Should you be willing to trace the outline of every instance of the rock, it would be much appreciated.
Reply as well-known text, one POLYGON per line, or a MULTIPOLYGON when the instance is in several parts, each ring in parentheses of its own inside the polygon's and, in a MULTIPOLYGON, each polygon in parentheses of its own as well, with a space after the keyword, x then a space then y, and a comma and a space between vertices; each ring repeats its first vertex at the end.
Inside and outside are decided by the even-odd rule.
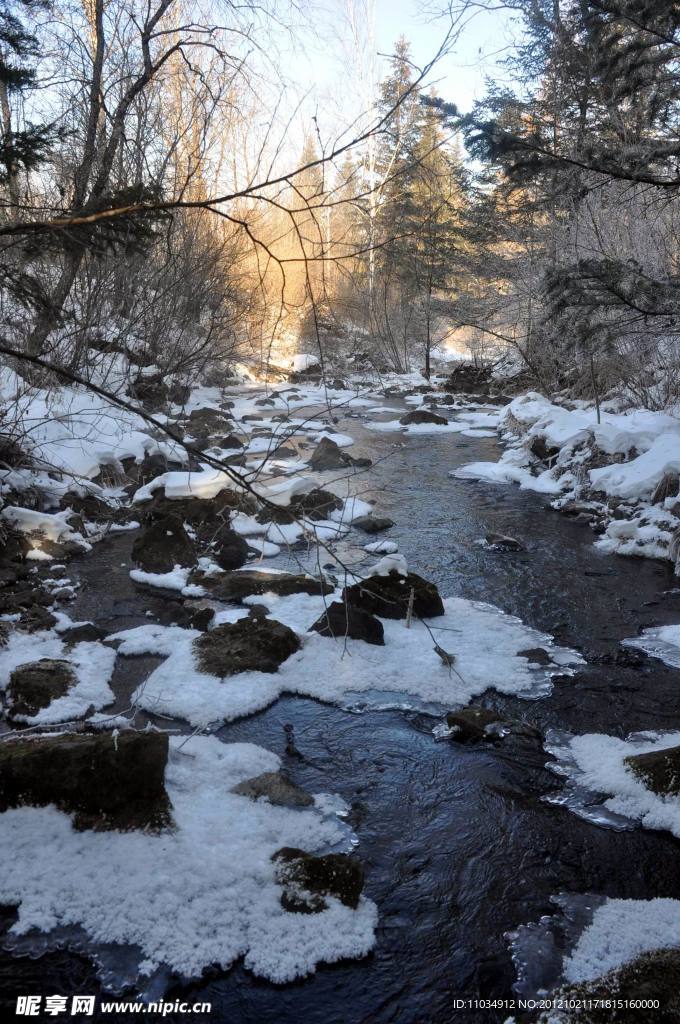
POLYGON ((0 526, 0 561, 3 566, 12 563, 22 563, 31 548, 31 546, 26 535, 2 523, 0 526))
POLYGON ((163 474, 167 471, 168 467, 167 459, 159 452, 147 454, 137 468, 136 473, 136 477, 139 484, 143 485, 163 474))
POLYGON ((15 668, 11 673, 7 692, 11 702, 10 716, 34 716, 42 709, 47 707, 56 699, 65 695, 77 681, 72 666, 68 661, 45 658, 38 661, 26 663, 15 668))
POLYGON ((45 607, 52 603, 52 595, 41 587, 32 585, 28 582, 21 581, 14 586, 3 588, 0 592, 0 614, 13 614, 20 613, 24 609, 37 605, 45 607))
POLYGON ((652 504, 661 504, 668 498, 673 498, 677 497, 680 489, 680 475, 676 472, 666 472, 662 477, 656 487, 651 500, 652 504))
POLYGON ((103 640, 108 634, 107 630, 100 627, 91 622, 86 622, 72 625, 60 631, 60 635, 63 640, 68 643, 91 642, 97 642, 103 640))
POLYGON ((52 628, 56 625, 57 621, 56 617, 45 608, 37 604, 33 604, 25 608, 21 611, 19 622, 20 628, 28 632, 34 632, 52 628))
POLYGON ((251 499, 226 487, 212 499, 191 498, 169 499, 159 493, 148 505, 142 506, 151 520, 166 515, 176 516, 191 526, 200 540, 206 542, 212 540, 217 529, 221 526, 229 524, 232 510, 254 511, 255 507, 251 499))
POLYGON ((357 528, 369 534, 374 534, 388 529, 394 525, 393 521, 386 517, 381 517, 370 515, 365 515, 357 518, 352 521, 352 526, 357 528))
POLYGON ((439 404, 450 406, 455 404, 456 400, 452 394, 446 394, 442 395, 438 395, 437 400, 439 404))
POLYGON ((231 424, 227 415, 219 410, 211 408, 193 409, 187 419, 187 427, 193 436, 202 433, 209 435, 225 432, 225 427, 231 424))
POLYGON ((629 767, 635 776, 642 781, 645 786, 653 792, 663 796, 680 794, 680 746, 675 746, 636 755, 632 755, 624 759, 624 764, 629 767))
POLYGON ((522 543, 512 537, 495 533, 490 533, 485 536, 487 545, 497 551, 527 551, 522 543))
POLYGON ((309 460, 310 467, 316 471, 321 471, 341 469, 345 468, 350 462, 349 458, 337 444, 329 438, 324 436, 316 447, 309 460))
POLYGON ((231 789, 231 793, 248 797, 254 800, 265 798, 272 804, 279 806, 292 807, 305 807, 312 806, 314 802, 313 797, 291 782, 281 772, 266 772, 258 776, 240 783, 231 789))
POLYGON ((342 500, 330 492, 319 488, 315 488, 307 493, 299 496, 295 499, 294 506, 297 514, 313 520, 319 520, 328 519, 331 512, 342 509, 343 505, 342 500))
POLYGON ((643 1024, 644 1020, 658 1024, 676 1024, 680 1018, 680 948, 668 948, 646 952, 606 974, 583 983, 563 987, 551 994, 560 1010, 545 1010, 538 1019, 538 1024, 643 1024), (634 1008, 637 1000, 658 1000, 658 1009, 649 1010, 634 1008), (630 1009, 615 1010, 615 1006, 626 1007, 630 1005, 630 1009))
POLYGON ((324 636, 339 638, 347 637, 352 639, 361 640, 374 645, 384 645, 384 630, 381 622, 371 614, 356 606, 337 601, 330 604, 319 618, 310 628, 324 636))
POLYGON ((248 617, 233 623, 224 623, 194 640, 193 647, 201 671, 220 677, 230 676, 244 671, 276 672, 280 664, 299 649, 300 641, 296 634, 286 626, 272 619, 256 619, 248 617))
POLYGON ((309 462, 312 469, 319 472, 323 471, 343 469, 348 467, 363 468, 372 465, 372 460, 364 457, 355 458, 341 448, 330 438, 323 436, 310 458, 309 462))
POLYGON ((356 909, 364 885, 364 873, 362 864, 356 857, 343 854, 331 854, 323 856, 314 856, 300 849, 285 847, 275 853, 272 858, 276 866, 276 880, 284 889, 281 898, 281 904, 287 911, 297 913, 317 913, 327 908, 325 897, 333 897, 352 909, 356 909))
POLYGON ((540 435, 534 437, 531 442, 529 448, 532 454, 541 461, 547 464, 551 464, 556 459, 560 452, 559 448, 548 444, 544 436, 540 435))
POLYGON ((244 446, 242 441, 234 434, 227 434, 229 435, 218 437, 215 441, 215 447, 222 449, 242 449, 244 446))
POLYGON ((429 410, 420 408, 411 411, 401 417, 399 421, 401 425, 420 424, 430 424, 445 425, 449 422, 446 418, 429 410))
POLYGON ((526 658, 530 663, 542 666, 546 666, 553 663, 549 653, 542 648, 532 648, 519 651, 518 655, 526 658))
POLYGON ((226 570, 232 570, 240 568, 248 559, 249 548, 245 539, 228 526, 223 526, 218 530, 213 542, 212 555, 214 559, 220 567, 226 570))
POLYGON ((170 806, 163 782, 168 751, 168 737, 166 733, 126 731, 117 733, 67 734, 6 742, 0 745, 0 810, 26 805, 37 806, 56 805, 60 810, 74 814, 74 828, 118 829, 149 828, 157 830, 170 823, 170 806))
POLYGON ((275 407, 276 403, 272 398, 262 398, 254 400, 254 405, 260 407, 275 407))
POLYGON ((380 617, 394 619, 407 618, 411 589, 414 593, 413 615, 418 618, 429 618, 444 614, 444 606, 436 586, 414 573, 401 574, 394 570, 385 576, 375 575, 344 589, 343 598, 348 604, 380 617))
POLYGON ((450 373, 448 379, 443 386, 446 391, 467 393, 476 392, 488 392, 491 381, 491 368, 477 366, 470 364, 461 364, 450 373))
POLYGON ((145 571, 152 573, 167 573, 172 571, 175 566, 190 567, 196 565, 197 557, 194 544, 187 534, 181 519, 174 515, 162 515, 147 523, 140 535, 135 539, 132 549, 132 560, 145 571))
POLYGON ((474 743, 497 738, 502 724, 502 716, 497 712, 480 707, 466 707, 455 711, 449 712, 446 717, 447 726, 455 732, 451 738, 457 742, 466 743, 474 743))
POLYGON ((334 587, 326 582, 300 574, 253 572, 232 572, 226 578, 216 580, 213 587, 208 579, 204 582, 210 587, 212 596, 219 600, 239 602, 246 596, 274 593, 280 596, 302 593, 318 596, 324 596, 333 592, 334 587))

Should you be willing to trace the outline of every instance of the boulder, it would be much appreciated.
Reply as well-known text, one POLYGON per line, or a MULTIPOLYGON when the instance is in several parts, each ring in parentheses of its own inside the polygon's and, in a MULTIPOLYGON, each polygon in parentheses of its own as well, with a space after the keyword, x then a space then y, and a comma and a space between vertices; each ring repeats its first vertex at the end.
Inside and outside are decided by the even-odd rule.
POLYGON ((327 908, 325 897, 335 898, 352 909, 356 909, 364 885, 364 873, 362 864, 356 857, 344 854, 330 854, 323 856, 314 856, 298 848, 284 847, 277 851, 272 858, 276 866, 276 881, 283 889, 281 904, 287 911, 295 913, 318 913, 327 908))
POLYGON ((74 826, 78 829, 159 829, 171 822, 169 801, 163 784, 168 751, 168 735, 160 732, 136 732, 131 730, 116 733, 70 734, 8 741, 0 745, 0 811, 24 805, 43 806, 54 804, 61 810, 74 814, 74 826))
POLYGON ((530 444, 529 449, 534 456, 544 463, 549 464, 553 462, 559 454, 560 448, 549 445, 544 436, 538 435, 533 438, 530 444))
POLYGON ((11 673, 7 691, 11 702, 10 716, 34 716, 42 709, 46 708, 56 699, 65 695, 77 680, 71 664, 65 660, 44 658, 38 661, 26 663, 15 668, 11 673))
POLYGON ((56 617, 45 608, 37 604, 33 604, 26 607, 21 610, 19 622, 19 627, 28 632, 35 632, 52 628, 56 625, 57 621, 56 617))
POLYGON ((550 654, 544 649, 539 647, 537 648, 525 649, 517 652, 518 656, 524 657, 532 664, 536 664, 542 666, 547 666, 553 664, 550 654))
POLYGON ((452 740, 463 743, 475 743, 496 738, 503 720, 499 713, 482 707, 466 707, 448 713, 446 717, 447 726, 453 731, 452 740))
POLYGON ((344 501, 332 493, 320 488, 316 488, 297 497, 292 507, 298 516, 304 516, 312 520, 321 520, 328 519, 331 512, 342 509, 344 501))
POLYGON ((410 411, 399 419, 401 425, 422 424, 428 424, 445 425, 449 422, 446 418, 429 410, 421 408, 410 411))
POLYGON ((352 639, 361 640, 374 645, 384 645, 384 631, 382 623, 373 615, 356 606, 337 601, 330 604, 319 618, 310 628, 324 636, 339 638, 347 637, 352 639))
POLYGON ((107 638, 108 631, 96 625, 92 622, 84 622, 71 625, 60 631, 60 635, 63 640, 68 643, 91 642, 97 642, 107 638))
POLYGON ((135 540, 132 549, 132 560, 145 571, 152 573, 166 573, 172 571, 175 566, 190 567, 196 565, 197 557, 194 543, 189 537, 179 516, 167 514, 159 516, 146 524, 142 532, 135 540))
POLYGON ((546 1010, 538 1017, 538 1024, 642 1024, 646 1020, 655 1024, 676 1024, 680 1019, 680 948, 666 948, 644 953, 602 976, 583 983, 563 987, 553 994, 558 1010, 546 1010), (658 1002, 658 1009, 637 1008, 634 1003, 638 1001, 653 1000, 658 1002), (612 1008, 617 1006, 623 1007, 620 1011, 612 1008))
POLYGON ((280 596, 302 593, 318 596, 324 596, 333 592, 334 587, 324 581, 300 574, 256 572, 233 572, 223 578, 217 578, 212 586, 208 578, 204 583, 210 587, 212 596, 219 600, 239 602, 246 596, 274 593, 280 596))
POLYGON ((187 428, 194 437, 201 433, 208 436, 219 433, 224 433, 226 427, 230 425, 229 417, 225 413, 220 410, 209 408, 193 409, 187 418, 187 428))
POLYGON ((632 755, 624 759, 624 763, 643 784, 654 793, 664 796, 675 796, 680 794, 680 746, 675 746, 636 755, 632 755))
POLYGON ((375 575, 344 589, 343 598, 346 603, 367 612, 384 618, 397 619, 406 618, 412 589, 414 594, 413 605, 413 615, 418 618, 428 618, 445 614, 442 600, 435 585, 414 573, 408 573, 404 576, 394 570, 385 575, 375 575))
POLYGON ((201 671, 219 677, 229 676, 245 671, 276 672, 281 664, 300 648, 300 641, 296 634, 286 626, 272 619, 247 617, 232 623, 221 624, 193 641, 193 648, 201 671))
POLYGON ((321 471, 341 469, 345 468, 349 463, 349 458, 343 450, 333 441, 324 435, 309 459, 309 463, 312 469, 316 471, 321 471))
POLYGON ((310 457, 309 462, 312 469, 317 472, 342 469, 351 467, 360 468, 369 467, 372 463, 372 459, 361 457, 355 458, 341 448, 330 438, 323 436, 316 448, 310 457))
POLYGON ((357 518, 352 521, 352 526, 357 528, 369 534, 374 534, 388 529, 394 525, 393 521, 387 517, 382 517, 370 515, 365 515, 357 518))
POLYGON ((486 544, 491 548, 497 551, 527 551, 522 543, 512 537, 495 533, 488 533, 485 537, 486 544))
POLYGON ((312 796, 291 782, 281 772, 266 772, 258 776, 240 783, 231 789, 231 793, 248 797, 254 800, 265 798, 273 805, 289 807, 308 807, 313 805, 314 801, 312 796))
POLYGON ((229 434, 224 436, 221 436, 215 439, 214 446, 218 448, 227 450, 236 449, 242 449, 244 446, 242 441, 234 434, 229 434))
POLYGON ((212 555, 214 559, 221 568, 227 570, 234 570, 240 568, 248 559, 249 548, 245 539, 234 531, 229 525, 219 528, 214 538, 212 549, 212 555))

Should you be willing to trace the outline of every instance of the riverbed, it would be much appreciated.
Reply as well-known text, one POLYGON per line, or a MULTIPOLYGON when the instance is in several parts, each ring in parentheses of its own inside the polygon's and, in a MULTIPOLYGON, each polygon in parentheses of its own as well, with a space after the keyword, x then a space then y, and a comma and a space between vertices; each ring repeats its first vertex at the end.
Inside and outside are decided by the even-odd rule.
MULTIPOLYGON (((549 897, 566 891, 638 899, 656 896, 680 898, 679 843, 669 835, 636 829, 618 832, 587 822, 543 798, 562 789, 541 745, 528 735, 511 737, 497 746, 466 746, 436 741, 431 731, 437 719, 417 709, 363 710, 359 701, 352 711, 288 695, 258 714, 222 727, 221 740, 255 742, 279 754, 293 781, 309 790, 337 792, 351 807, 350 819, 367 876, 365 892, 379 907, 376 949, 366 959, 319 967, 315 976, 280 987, 255 978, 241 967, 168 992, 166 999, 210 1000, 215 1022, 278 1024, 502 1022, 509 1014, 501 1008, 457 1008, 457 1000, 510 999, 516 975, 505 934, 554 910, 549 897), (292 726, 298 754, 286 754, 286 726, 292 726)), ((556 679, 551 695, 530 701, 489 691, 480 702, 540 728, 625 735, 633 730, 675 728, 680 724, 680 671, 646 658, 639 665, 617 664, 620 641, 649 626, 680 621, 680 599, 669 563, 604 555, 594 550, 591 530, 547 508, 546 497, 508 485, 494 485, 452 478, 448 473, 467 462, 497 459, 500 447, 494 438, 372 432, 360 414, 341 417, 336 428, 354 437, 353 455, 368 455, 375 461, 357 489, 396 524, 385 537, 397 541, 410 569, 437 583, 441 594, 489 602, 582 653, 588 664, 575 675, 556 679), (490 531, 512 535, 527 548, 520 552, 496 552, 477 543, 490 531)), ((117 534, 104 540, 68 568, 82 583, 71 617, 92 618, 111 632, 143 623, 163 599, 135 588, 129 579, 131 534, 117 534)), ((11 1007, 18 992, 95 993, 99 986, 88 962, 66 953, 51 953, 39 960, 4 959, 0 983, 11 1007)), ((119 659, 112 684, 121 710, 156 662, 153 658, 119 659)), ((353 530, 346 541, 358 547, 371 539, 353 530)), ((285 568, 286 555, 270 563, 285 568)))

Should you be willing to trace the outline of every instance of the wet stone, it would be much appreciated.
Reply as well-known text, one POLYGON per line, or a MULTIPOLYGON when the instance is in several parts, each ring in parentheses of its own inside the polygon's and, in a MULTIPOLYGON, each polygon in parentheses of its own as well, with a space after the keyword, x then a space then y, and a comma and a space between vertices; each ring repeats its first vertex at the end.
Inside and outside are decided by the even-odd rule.
POLYGON ((394 521, 386 517, 382 517, 370 515, 366 515, 357 518, 352 521, 352 526, 359 529, 368 534, 374 534, 389 529, 394 525, 394 521))
POLYGON ((364 884, 363 864, 356 857, 343 854, 331 854, 323 856, 314 856, 298 848, 283 847, 271 857, 276 865, 276 880, 283 888, 281 904, 287 911, 297 913, 318 913, 327 908, 325 897, 333 897, 352 909, 356 909, 364 884))
POLYGON ((341 602, 334 602, 326 608, 321 617, 309 628, 325 637, 342 638, 347 637, 351 639, 361 640, 374 645, 384 645, 384 630, 381 622, 373 615, 355 606, 341 602))
POLYGON ((265 798, 272 804, 279 806, 292 807, 308 807, 313 805, 314 801, 312 796, 294 784, 280 772, 266 772, 258 776, 240 783, 231 789, 231 793, 248 797, 254 800, 265 798))

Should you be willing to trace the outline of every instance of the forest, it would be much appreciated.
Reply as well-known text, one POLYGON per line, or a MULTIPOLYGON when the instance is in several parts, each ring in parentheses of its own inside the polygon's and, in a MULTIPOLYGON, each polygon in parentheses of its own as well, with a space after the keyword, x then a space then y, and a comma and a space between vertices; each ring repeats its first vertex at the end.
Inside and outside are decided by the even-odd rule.
POLYGON ((165 1018, 286 1024, 634 1024, 680 1020, 680 292, 680 2, 657 0, 0 0, 0 961, 0 1000, 12 1015, 121 1021, 136 1011, 165 1018))

